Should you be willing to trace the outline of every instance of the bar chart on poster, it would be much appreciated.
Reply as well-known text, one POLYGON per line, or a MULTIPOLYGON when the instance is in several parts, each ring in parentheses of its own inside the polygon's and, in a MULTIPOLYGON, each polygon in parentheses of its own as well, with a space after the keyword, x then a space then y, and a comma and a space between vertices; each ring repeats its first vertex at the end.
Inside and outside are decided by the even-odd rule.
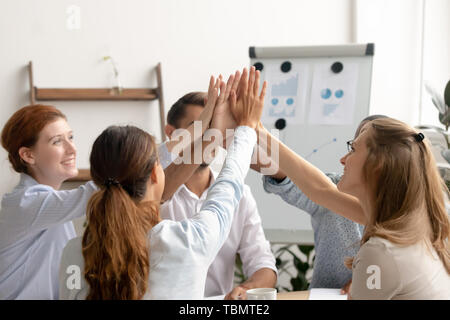
MULTIPOLYGON (((278 129, 279 139, 297 153, 325 172, 342 173, 342 168, 339 159, 347 153, 346 142, 352 138, 361 120, 369 115, 369 108, 372 74, 372 65, 374 54, 374 44, 358 44, 288 47, 249 47, 250 64, 261 72, 261 81, 268 81, 263 114, 261 121, 268 130, 278 129)), ((266 193, 263 188, 261 175, 251 170, 245 181, 251 188, 257 202, 266 235, 270 241, 284 243, 314 243, 310 215, 286 203, 278 196, 266 193)))

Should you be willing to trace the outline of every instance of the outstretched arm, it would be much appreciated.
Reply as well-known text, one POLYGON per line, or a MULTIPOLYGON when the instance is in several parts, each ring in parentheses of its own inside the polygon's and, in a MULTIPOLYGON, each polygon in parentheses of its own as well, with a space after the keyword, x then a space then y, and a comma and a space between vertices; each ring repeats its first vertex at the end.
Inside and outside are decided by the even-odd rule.
MULTIPOLYGON (((251 158, 256 140, 256 135, 254 130, 258 123, 262 113, 264 93, 262 93, 262 98, 257 95, 258 89, 258 84, 254 84, 255 78, 255 71, 253 67, 248 82, 249 89, 242 93, 238 100, 236 100, 236 93, 232 90, 231 97, 230 109, 238 125, 233 141, 230 147, 223 167, 217 179, 209 189, 208 194, 199 214, 190 219, 192 223, 196 225, 199 233, 203 230, 209 230, 205 234, 209 233, 217 239, 217 245, 214 249, 211 256, 211 261, 222 246, 228 235, 230 230, 234 212, 242 196, 244 179, 248 171, 251 158), (207 223, 204 213, 208 212, 214 213, 217 218, 218 224, 207 223)), ((207 216, 211 217, 208 213, 207 216)))
MULTIPOLYGON (((203 141, 203 135, 208 128, 214 115, 212 126, 216 123, 222 124, 219 118, 222 116, 217 114, 216 108, 223 109, 223 105, 228 104, 228 98, 233 86, 236 86, 239 80, 239 72, 235 75, 230 75, 226 85, 221 79, 221 75, 217 81, 215 81, 213 75, 210 79, 207 101, 205 107, 197 121, 201 121, 201 134, 194 135, 194 129, 195 123, 188 126, 186 136, 190 138, 186 146, 178 156, 182 157, 186 152, 193 155, 199 152, 203 155, 203 151, 211 144, 222 145, 224 141, 217 141, 213 140, 207 141, 203 141)), ((170 199, 177 189, 188 180, 201 164, 191 160, 189 163, 180 163, 182 164, 171 163, 164 171, 166 176, 171 178, 166 180, 165 188, 162 197, 162 202, 170 199)), ((172 140, 166 143, 167 150, 171 152, 180 141, 175 136, 172 140)))
POLYGON ((281 142, 274 137, 260 124, 257 129, 258 140, 262 148, 272 155, 277 150, 272 150, 272 146, 278 147, 278 162, 280 170, 290 178, 303 192, 307 197, 316 203, 332 211, 358 223, 365 225, 366 221, 366 217, 358 199, 348 194, 339 191, 336 186, 324 173, 294 152, 281 142))

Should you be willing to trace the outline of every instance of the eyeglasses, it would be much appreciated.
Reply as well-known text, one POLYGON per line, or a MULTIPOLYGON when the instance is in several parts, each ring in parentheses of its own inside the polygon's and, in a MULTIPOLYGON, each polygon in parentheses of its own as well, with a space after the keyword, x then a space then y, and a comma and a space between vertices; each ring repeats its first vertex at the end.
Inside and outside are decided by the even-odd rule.
POLYGON ((346 142, 347 146, 348 152, 354 152, 353 146, 354 140, 350 140, 346 142))

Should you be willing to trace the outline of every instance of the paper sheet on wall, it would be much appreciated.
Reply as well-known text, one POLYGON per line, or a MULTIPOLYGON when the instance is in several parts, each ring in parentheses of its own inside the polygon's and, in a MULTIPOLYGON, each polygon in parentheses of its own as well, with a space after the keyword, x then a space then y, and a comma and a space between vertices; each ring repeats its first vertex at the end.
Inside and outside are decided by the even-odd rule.
POLYGON ((309 123, 314 124, 337 125, 348 125, 353 123, 353 119, 355 107, 356 92, 358 77, 358 63, 345 63, 342 71, 338 73, 334 73, 330 67, 333 62, 314 65, 313 79, 310 102, 309 123))
POLYGON ((265 63, 262 75, 261 84, 264 80, 268 81, 268 87, 266 93, 264 108, 261 120, 263 124, 272 124, 280 118, 285 119, 288 124, 300 124, 305 122, 305 108, 306 90, 308 82, 308 65, 304 64, 292 64, 292 69, 288 72, 282 72, 280 68, 280 63, 275 63, 269 64, 265 63))

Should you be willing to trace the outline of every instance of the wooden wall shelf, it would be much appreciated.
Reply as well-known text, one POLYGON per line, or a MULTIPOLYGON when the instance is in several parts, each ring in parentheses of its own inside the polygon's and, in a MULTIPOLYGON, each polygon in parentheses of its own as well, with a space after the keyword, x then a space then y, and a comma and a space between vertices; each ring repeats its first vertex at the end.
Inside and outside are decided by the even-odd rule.
POLYGON ((147 89, 143 88, 131 89, 122 89, 119 93, 119 89, 103 88, 82 88, 78 89, 64 88, 48 88, 44 89, 34 87, 36 100, 44 100, 48 101, 55 100, 74 100, 78 101, 99 100, 144 100, 149 101, 158 99, 158 93, 156 89, 147 89))
MULTIPOLYGON (((39 88, 34 86, 33 77, 33 65, 31 60, 28 66, 30 90, 30 104, 33 105, 38 101, 147 101, 158 100, 159 104, 161 141, 165 141, 165 113, 163 93, 161 63, 156 64, 157 88, 124 88, 119 92, 118 88, 39 88)), ((77 177, 72 178, 66 181, 75 182, 84 182, 91 179, 89 169, 79 169, 79 173, 77 177)))
POLYGON ((77 176, 69 179, 65 181, 72 182, 85 182, 91 180, 90 171, 89 169, 79 169, 79 172, 77 176))

